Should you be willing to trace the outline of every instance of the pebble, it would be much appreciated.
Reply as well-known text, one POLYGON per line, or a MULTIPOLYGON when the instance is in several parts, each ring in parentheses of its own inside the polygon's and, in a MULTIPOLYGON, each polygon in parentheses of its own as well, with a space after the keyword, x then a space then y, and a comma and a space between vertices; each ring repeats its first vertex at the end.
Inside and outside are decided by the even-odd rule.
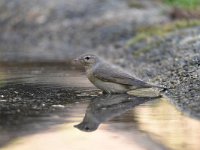
POLYGON ((65 108, 65 106, 63 105, 52 105, 52 107, 57 108, 65 108))

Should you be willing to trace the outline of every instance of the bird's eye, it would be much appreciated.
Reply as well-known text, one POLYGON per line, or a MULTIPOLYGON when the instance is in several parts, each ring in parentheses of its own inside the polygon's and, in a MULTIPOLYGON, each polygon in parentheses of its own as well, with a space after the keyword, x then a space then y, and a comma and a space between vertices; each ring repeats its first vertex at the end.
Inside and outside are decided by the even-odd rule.
POLYGON ((85 56, 85 60, 89 60, 90 58, 88 55, 86 58, 85 56))

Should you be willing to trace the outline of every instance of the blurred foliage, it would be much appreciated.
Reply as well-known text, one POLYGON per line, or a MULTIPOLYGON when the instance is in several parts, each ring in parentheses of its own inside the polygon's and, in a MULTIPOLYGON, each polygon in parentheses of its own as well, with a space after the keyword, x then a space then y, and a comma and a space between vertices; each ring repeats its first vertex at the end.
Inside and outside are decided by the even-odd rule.
POLYGON ((147 27, 138 29, 138 34, 127 42, 127 46, 130 47, 136 44, 137 43, 142 41, 151 42, 152 37, 156 37, 154 36, 161 38, 168 34, 169 33, 175 30, 179 29, 183 29, 185 28, 199 26, 200 24, 200 20, 176 20, 178 21, 171 22, 164 24, 160 24, 156 26, 147 27))
POLYGON ((187 28, 191 27, 200 26, 200 20, 178 20, 164 24, 160 24, 155 26, 145 27, 138 29, 138 33, 126 43, 126 48, 133 48, 136 50, 133 52, 133 56, 138 57, 149 51, 155 47, 156 47, 162 44, 164 41, 163 39, 169 34, 176 30, 187 28), (138 44, 141 45, 146 45, 138 48, 137 49, 138 44))
POLYGON ((144 8, 143 4, 139 1, 132 0, 128 0, 128 6, 132 8, 144 8))
POLYGON ((163 1, 169 5, 176 7, 187 9, 191 10, 194 9, 200 8, 200 0, 165 0, 163 1))

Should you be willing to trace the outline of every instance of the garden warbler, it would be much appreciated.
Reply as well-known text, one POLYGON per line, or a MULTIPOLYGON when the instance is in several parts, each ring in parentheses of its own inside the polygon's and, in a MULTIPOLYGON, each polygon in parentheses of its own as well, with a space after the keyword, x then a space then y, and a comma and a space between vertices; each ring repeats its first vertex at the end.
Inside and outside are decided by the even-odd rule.
POLYGON ((86 71, 87 77, 95 86, 103 91, 103 93, 110 93, 108 94, 115 93, 125 93, 131 90, 151 88, 156 88, 163 89, 164 91, 165 88, 160 86, 152 85, 141 80, 118 68, 106 62, 97 56, 93 54, 84 54, 74 60, 82 65, 83 65, 86 71))

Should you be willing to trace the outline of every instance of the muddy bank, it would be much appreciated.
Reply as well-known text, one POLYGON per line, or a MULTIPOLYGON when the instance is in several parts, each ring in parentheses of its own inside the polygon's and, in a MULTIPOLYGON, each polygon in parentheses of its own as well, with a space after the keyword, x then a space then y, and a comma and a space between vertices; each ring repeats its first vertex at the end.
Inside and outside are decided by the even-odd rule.
POLYGON ((200 28, 198 27, 188 29, 178 30, 171 32, 166 36, 160 37, 159 36, 151 37, 151 42, 143 40, 129 47, 128 50, 129 54, 124 57, 127 61, 123 61, 122 64, 125 68, 129 68, 139 76, 147 81, 166 86, 170 88, 165 94, 171 99, 172 103, 176 105, 178 109, 191 116, 200 119, 200 94, 199 90, 200 82, 200 44, 199 40, 200 28))

